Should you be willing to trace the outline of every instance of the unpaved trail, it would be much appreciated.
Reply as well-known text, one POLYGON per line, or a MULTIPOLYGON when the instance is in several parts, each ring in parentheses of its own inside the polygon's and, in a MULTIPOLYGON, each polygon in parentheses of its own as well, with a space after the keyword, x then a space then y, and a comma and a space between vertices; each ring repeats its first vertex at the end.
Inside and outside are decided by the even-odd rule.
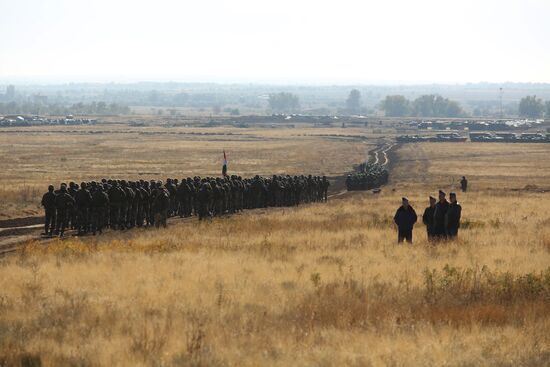
POLYGON ((389 165, 390 161, 388 154, 395 145, 395 143, 382 143, 371 149, 368 153, 367 162, 375 164, 379 164, 383 166, 389 165))

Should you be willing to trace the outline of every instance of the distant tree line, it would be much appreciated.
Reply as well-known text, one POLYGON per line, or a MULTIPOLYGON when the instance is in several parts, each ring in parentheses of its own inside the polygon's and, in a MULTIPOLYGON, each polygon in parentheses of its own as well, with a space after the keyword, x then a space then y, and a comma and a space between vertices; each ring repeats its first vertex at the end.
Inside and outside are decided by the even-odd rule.
POLYGON ((397 117, 411 116, 426 117, 459 117, 465 114, 460 104, 455 101, 450 100, 439 95, 432 94, 428 95, 423 95, 411 101, 401 95, 389 95, 380 103, 380 108, 385 111, 386 116, 397 117))
POLYGON ((531 96, 527 96, 521 99, 519 104, 519 108, 518 112, 521 117, 534 118, 539 118, 545 116, 550 118, 550 101, 543 102, 542 99, 536 97, 536 95, 531 96))
POLYGON ((361 94, 359 90, 355 89, 353 89, 349 94, 347 99, 346 100, 346 108, 349 113, 356 114, 360 114, 361 112, 361 94))
POLYGON ((0 114, 6 115, 21 114, 26 114, 39 115, 43 114, 56 115, 66 115, 70 114, 81 115, 98 115, 121 114, 129 114, 131 111, 129 107, 121 104, 113 103, 108 104, 100 101, 87 104, 80 102, 68 106, 59 104, 47 104, 27 102, 19 102, 0 103, 0 114))
POLYGON ((276 112, 283 113, 288 113, 295 112, 299 109, 300 105, 298 96, 294 94, 286 92, 281 92, 279 93, 274 93, 270 94, 268 99, 269 105, 272 110, 276 112))

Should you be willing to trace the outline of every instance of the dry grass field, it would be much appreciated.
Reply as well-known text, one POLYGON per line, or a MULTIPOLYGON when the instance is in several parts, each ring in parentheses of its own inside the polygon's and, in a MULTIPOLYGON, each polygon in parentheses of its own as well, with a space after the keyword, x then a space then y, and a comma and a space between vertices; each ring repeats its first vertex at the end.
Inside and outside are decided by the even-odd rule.
POLYGON ((459 144, 423 143, 421 144, 408 144, 401 149, 402 156, 400 165, 394 175, 396 183, 408 185, 413 182, 425 185, 434 184, 438 186, 452 187, 451 182, 456 186, 463 175, 471 179, 472 187, 480 190, 523 189, 536 186, 541 189, 550 190, 550 144, 513 144, 469 143, 459 144))
MULTIPOLYGON (((550 228, 550 194, 535 190, 516 190, 527 185, 544 187, 550 175, 547 145, 413 144, 401 146, 390 184, 378 195, 357 192, 323 203, 288 209, 256 210, 203 223, 187 221, 162 230, 139 230, 48 243, 30 242, 22 252, 0 259, 0 366, 40 360, 43 366, 476 366, 548 366, 550 362, 550 228), (461 174, 469 175, 472 191, 458 196, 463 206, 463 224, 457 243, 428 244, 422 224, 416 225, 413 246, 397 246, 392 218, 402 195, 408 195, 420 215, 429 195, 442 188, 450 191, 461 174)), ((223 142, 223 146, 246 157, 243 172, 282 170, 288 158, 288 170, 308 169, 329 174, 341 172, 364 153, 364 144, 349 142, 341 145, 328 139, 321 144, 310 137, 298 137, 295 143, 277 139, 275 131, 266 142, 223 142), (254 144, 269 147, 270 153, 252 154, 254 144), (334 155, 318 160, 329 148, 334 155)), ((108 173, 136 173, 140 164, 123 164, 113 148, 108 173)), ((219 144, 173 140, 186 153, 199 146, 214 153, 219 144)), ((216 172, 218 161, 183 155, 193 168, 206 163, 205 172, 216 172)), ((140 142, 112 137, 111 146, 124 147, 139 156, 140 142)), ((146 170, 177 169, 177 161, 166 165, 154 164, 146 170)), ((134 161, 148 163, 146 155, 134 161)))
POLYGON ((245 176, 270 175, 277 173, 339 175, 349 171, 353 165, 364 160, 369 147, 373 146, 375 139, 367 143, 352 136, 365 135, 364 129, 343 129, 291 128, 281 129, 259 128, 242 129, 229 127, 209 128, 182 127, 166 128, 155 126, 140 128, 112 124, 104 126, 13 128, 0 130, 0 156, 4 157, 0 163, 0 219, 34 215, 41 213, 39 205, 40 198, 50 184, 57 186, 62 182, 92 180, 107 178, 137 179, 142 178, 164 180, 168 177, 177 178, 198 175, 220 175, 223 148, 227 151, 231 172, 245 176))

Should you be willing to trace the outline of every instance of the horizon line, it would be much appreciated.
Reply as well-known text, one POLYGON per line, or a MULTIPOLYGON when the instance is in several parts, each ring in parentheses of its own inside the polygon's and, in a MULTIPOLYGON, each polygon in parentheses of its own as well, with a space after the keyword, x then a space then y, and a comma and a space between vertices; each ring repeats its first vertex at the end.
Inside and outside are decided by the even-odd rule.
POLYGON ((111 78, 103 78, 91 79, 84 77, 80 78, 54 77, 36 77, 0 77, 0 85, 4 85, 17 84, 27 86, 49 86, 82 84, 95 85, 93 84, 106 85, 111 84, 116 85, 149 84, 168 84, 227 85, 288 86, 308 86, 315 87, 330 86, 334 87, 359 86, 375 86, 380 87, 389 86, 451 86, 484 85, 550 85, 550 82, 544 81, 537 82, 531 81, 436 81, 417 80, 415 81, 407 80, 360 80, 356 81, 348 80, 333 80, 289 79, 285 80, 252 78, 249 79, 243 78, 232 79, 228 78, 186 78, 111 78))

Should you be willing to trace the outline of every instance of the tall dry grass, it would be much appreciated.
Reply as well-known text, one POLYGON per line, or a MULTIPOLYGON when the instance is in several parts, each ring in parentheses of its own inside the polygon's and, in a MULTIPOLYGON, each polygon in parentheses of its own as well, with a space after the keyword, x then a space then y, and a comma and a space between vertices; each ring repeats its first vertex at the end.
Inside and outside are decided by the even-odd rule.
MULTIPOLYGON (((399 150, 400 160, 392 173, 392 186, 384 188, 381 194, 357 193, 323 204, 288 209, 257 210, 208 222, 184 222, 165 229, 107 233, 100 237, 28 244, 22 252, 0 259, 0 365, 108 366, 290 366, 545 366, 550 364, 550 216, 545 209, 550 206, 550 195, 536 190, 512 190, 532 183, 542 187, 550 171, 541 160, 546 146, 532 146, 531 161, 521 154, 509 154, 509 149, 522 149, 515 145, 493 145, 429 144, 404 146, 399 150), (392 217, 403 195, 407 195, 420 215, 428 196, 439 188, 456 189, 455 175, 467 171, 473 191, 458 196, 463 206, 463 224, 457 242, 429 244, 422 224, 415 226, 414 245, 397 246, 392 217), (541 169, 531 176, 507 175, 516 165, 530 162, 541 169), (478 163, 489 159, 482 150, 490 149, 496 165, 478 163)), ((279 153, 290 151, 272 162, 278 165, 286 159, 302 160, 300 165, 307 166, 310 157, 288 142, 279 144, 279 153)), ((329 149, 340 163, 352 158, 320 145, 312 154, 329 149)), ((189 162, 199 162, 197 156, 190 155, 189 162)), ((15 170, 11 179, 25 171, 15 170)), ((259 147, 243 146, 251 152, 259 147)), ((253 168, 261 161, 249 161, 253 168)))
POLYGON ((41 214, 42 210, 40 204, 43 193, 43 190, 39 186, 22 184, 18 186, 0 188, 0 219, 8 219, 17 216, 32 216, 41 214))
MULTIPOLYGON (((530 193, 500 203, 484 194, 470 193, 461 197, 465 209, 466 224, 457 243, 428 244, 422 226, 416 228, 414 246, 397 246, 391 217, 400 196, 389 189, 377 196, 357 192, 345 199, 300 208, 256 211, 203 223, 183 223, 164 230, 136 230, 126 233, 111 233, 103 237, 61 241, 45 246, 34 242, 16 256, 3 259, 0 266, 0 331, 0 354, 10 358, 40 358, 44 365, 251 365, 362 365, 541 366, 550 361, 550 270, 549 233, 540 224, 549 219, 530 215, 534 205, 543 205, 549 200, 544 194, 530 193)), ((411 201, 419 203, 424 192, 411 192, 411 201)))

